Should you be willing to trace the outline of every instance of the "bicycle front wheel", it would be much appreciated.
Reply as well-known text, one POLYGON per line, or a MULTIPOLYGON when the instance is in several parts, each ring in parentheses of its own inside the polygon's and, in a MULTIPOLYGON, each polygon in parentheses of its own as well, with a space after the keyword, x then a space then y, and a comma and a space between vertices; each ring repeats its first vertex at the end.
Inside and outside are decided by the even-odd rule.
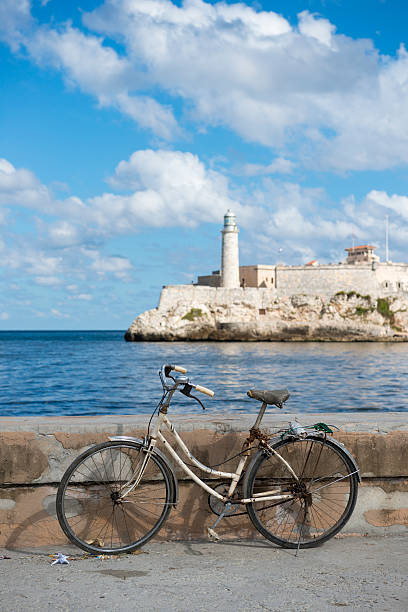
POLYGON ((63 531, 74 544, 91 553, 104 553, 109 554, 129 552, 145 543, 158 532, 168 515, 175 496, 173 482, 168 467, 162 458, 153 453, 146 464, 146 453, 141 444, 124 441, 110 441, 92 447, 79 456, 66 471, 59 486, 56 505, 58 520, 63 531), (132 485, 138 480, 142 469, 142 478, 132 490, 132 485))
POLYGON ((291 466, 298 478, 297 481, 283 461, 276 455, 267 451, 260 451, 244 481, 244 496, 250 498, 264 495, 291 495, 285 500, 260 500, 247 505, 248 513, 254 525, 262 535, 274 543, 287 548, 307 548, 319 545, 333 536, 342 529, 351 516, 357 499, 358 481, 355 469, 347 455, 335 443, 323 438, 308 438, 304 439, 289 439, 278 442, 273 448, 291 466))

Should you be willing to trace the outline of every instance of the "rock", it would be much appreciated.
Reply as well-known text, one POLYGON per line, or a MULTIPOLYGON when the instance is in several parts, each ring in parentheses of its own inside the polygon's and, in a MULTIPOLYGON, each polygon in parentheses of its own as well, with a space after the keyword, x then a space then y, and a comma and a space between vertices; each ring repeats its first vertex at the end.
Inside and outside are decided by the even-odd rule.
POLYGON ((165 299, 161 300, 158 308, 144 312, 135 319, 125 334, 126 341, 176 341, 180 340, 249 341, 408 341, 408 298, 388 296, 379 298, 360 295, 354 292, 340 292, 331 297, 296 295, 279 298, 273 297, 265 290, 233 290, 233 294, 219 288, 205 294, 207 301, 198 298, 204 295, 192 287, 177 286, 172 300, 171 287, 165 287, 165 299))

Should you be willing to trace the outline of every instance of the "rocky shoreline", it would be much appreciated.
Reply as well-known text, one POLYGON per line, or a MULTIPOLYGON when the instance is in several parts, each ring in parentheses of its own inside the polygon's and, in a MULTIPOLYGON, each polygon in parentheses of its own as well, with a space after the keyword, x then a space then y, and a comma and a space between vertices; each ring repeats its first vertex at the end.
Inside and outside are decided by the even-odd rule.
POLYGON ((125 334, 125 340, 131 341, 355 341, 408 342, 408 297, 360 295, 354 291, 340 291, 331 297, 296 295, 284 297, 271 297, 262 303, 262 307, 243 291, 239 294, 234 294, 235 299, 224 303, 196 299, 187 301, 181 293, 178 299, 161 300, 158 308, 144 312, 135 319, 125 334))

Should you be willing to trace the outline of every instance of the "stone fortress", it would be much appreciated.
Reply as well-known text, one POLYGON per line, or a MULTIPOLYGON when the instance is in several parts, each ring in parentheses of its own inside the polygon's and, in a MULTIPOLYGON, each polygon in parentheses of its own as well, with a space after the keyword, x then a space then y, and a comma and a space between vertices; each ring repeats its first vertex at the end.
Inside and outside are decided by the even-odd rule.
POLYGON ((239 266, 238 251, 238 230, 233 212, 228 211, 224 217, 224 227, 222 231, 222 259, 221 270, 206 276, 199 276, 197 284, 203 286, 234 288, 245 287, 267 288, 278 296, 284 296, 300 294, 307 295, 332 295, 340 290, 380 296, 392 293, 408 293, 408 264, 387 262, 380 262, 378 256, 374 254, 375 246, 366 245, 347 248, 348 255, 345 262, 321 265, 315 260, 305 265, 253 265, 239 266))
POLYGON ((188 285, 163 286, 158 307, 139 315, 125 334, 126 340, 391 340, 395 341, 408 340, 408 264, 388 261, 383 262, 374 254, 375 246, 365 245, 347 248, 347 260, 336 264, 320 264, 314 260, 305 265, 239 265, 238 230, 234 213, 228 210, 224 217, 222 237, 221 269, 204 276, 198 276, 197 283, 188 285))

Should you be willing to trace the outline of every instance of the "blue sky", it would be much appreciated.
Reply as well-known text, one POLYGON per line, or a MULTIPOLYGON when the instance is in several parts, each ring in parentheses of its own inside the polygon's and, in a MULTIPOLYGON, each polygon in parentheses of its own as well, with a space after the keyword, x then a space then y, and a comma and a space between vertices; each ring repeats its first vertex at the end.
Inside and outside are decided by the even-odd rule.
POLYGON ((373 243, 384 260, 385 218, 389 216, 391 260, 407 262, 408 235, 408 52, 408 4, 402 0, 302 0, 251 3, 154 0, 31 0, 0 0, 0 329, 126 329, 137 314, 157 305, 162 284, 187 283, 219 266, 221 217, 229 206, 236 214, 240 231, 240 263, 276 263, 280 257, 288 264, 341 261, 350 243, 373 243))

